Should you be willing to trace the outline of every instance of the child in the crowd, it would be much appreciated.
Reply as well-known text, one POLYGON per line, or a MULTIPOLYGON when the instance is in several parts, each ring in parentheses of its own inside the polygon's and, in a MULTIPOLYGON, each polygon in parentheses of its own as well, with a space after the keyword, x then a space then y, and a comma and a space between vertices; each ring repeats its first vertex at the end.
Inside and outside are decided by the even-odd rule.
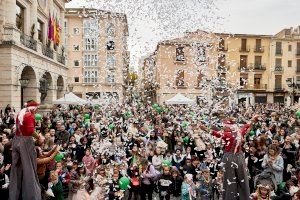
POLYGON ((202 170, 202 174, 200 178, 200 194, 201 200, 210 200, 212 196, 212 192, 213 186, 210 174, 210 172, 209 168, 205 168, 202 170))
POLYGON ((170 200, 171 189, 172 181, 172 177, 171 173, 170 168, 169 166, 164 166, 163 169, 163 173, 160 177, 160 178, 158 182, 159 196, 160 200, 170 200))
POLYGON ((251 195, 251 200, 270 200, 271 198, 271 191, 270 187, 266 186, 259 185, 258 184, 257 189, 255 193, 251 195))
POLYGON ((52 196, 49 197, 50 200, 65 200, 64 195, 62 183, 59 179, 59 177, 57 171, 51 171, 50 174, 50 183, 48 185, 48 192, 50 188, 52 192, 52 196))
POLYGON ((130 177, 131 181, 130 187, 129 190, 129 199, 131 199, 133 193, 133 195, 135 200, 137 200, 139 199, 140 187, 140 177, 138 165, 136 163, 132 163, 128 171, 128 176, 130 177))
POLYGON ((172 168, 172 177, 171 182, 172 180, 171 189, 172 198, 177 199, 179 199, 181 195, 181 188, 183 180, 183 179, 180 174, 180 173, 177 169, 175 166, 173 170, 172 168))
POLYGON ((194 184, 193 179, 193 175, 191 174, 186 174, 184 178, 184 182, 182 183, 181 192, 181 199, 184 200, 192 200, 196 199, 196 194, 197 194, 196 190, 197 186, 194 184))
POLYGON ((115 171, 113 174, 112 178, 112 182, 109 185, 109 200, 116 200, 120 198, 121 194, 119 186, 119 175, 121 175, 117 172, 119 171, 115 171))

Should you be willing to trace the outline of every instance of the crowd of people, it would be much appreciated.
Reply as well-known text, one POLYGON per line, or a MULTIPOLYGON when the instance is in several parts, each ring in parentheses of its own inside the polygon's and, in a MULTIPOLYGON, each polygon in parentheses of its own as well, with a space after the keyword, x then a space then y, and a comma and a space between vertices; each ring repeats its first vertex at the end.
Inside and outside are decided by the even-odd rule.
MULTIPOLYGON (((233 200, 237 199, 266 200, 272 199, 293 200, 300 199, 300 133, 299 129, 300 121, 296 115, 296 111, 279 104, 259 104, 247 107, 242 104, 229 108, 225 106, 216 109, 198 106, 168 106, 164 105, 135 103, 126 105, 113 105, 61 106, 53 108, 51 112, 40 115, 35 114, 35 123, 34 132, 40 137, 29 137, 36 142, 31 155, 36 155, 34 163, 29 162, 30 158, 19 159, 23 165, 36 165, 36 175, 26 173, 26 169, 21 176, 17 169, 12 167, 14 156, 13 148, 18 145, 19 118, 13 107, 9 105, 1 111, 0 128, 0 197, 4 200, 9 198, 10 190, 22 190, 14 193, 21 196, 25 191, 29 193, 34 189, 26 187, 23 179, 31 181, 35 175, 41 191, 40 199, 71 200, 101 200, 126 199, 145 200, 160 199, 205 200, 216 199, 233 200), (14 183, 15 177, 23 177, 21 187, 14 183)), ((23 150, 21 146, 19 151, 21 158, 23 150)), ((11 199, 23 199, 16 197, 11 199)))

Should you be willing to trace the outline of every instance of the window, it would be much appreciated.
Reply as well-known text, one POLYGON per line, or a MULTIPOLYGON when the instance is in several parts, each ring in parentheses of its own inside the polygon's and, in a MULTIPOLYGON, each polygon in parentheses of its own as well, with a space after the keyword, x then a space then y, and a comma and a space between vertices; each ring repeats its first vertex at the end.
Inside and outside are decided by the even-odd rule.
POLYGON ((84 50, 87 51, 96 51, 98 48, 97 42, 97 38, 84 38, 84 50))
POLYGON ((297 43, 297 47, 296 54, 299 55, 300 55, 300 42, 297 43))
POLYGON ((260 50, 261 46, 261 39, 256 39, 256 49, 259 50, 260 50))
POLYGON ((176 50, 176 61, 185 61, 184 51, 184 47, 177 47, 176 50))
POLYGON ((79 45, 73 45, 73 51, 79 51, 79 45))
POLYGON ((37 25, 38 40, 42 43, 43 43, 44 35, 44 23, 42 21, 38 20, 37 25))
POLYGON ((280 58, 276 58, 275 63, 276 66, 274 67, 281 67, 282 65, 282 59, 280 58))
POLYGON ((79 60, 74 60, 74 67, 79 67, 79 60))
POLYGON ((115 42, 113 41, 108 41, 107 44, 107 50, 109 50, 110 51, 115 49, 115 42))
POLYGON ((297 59, 297 72, 300 72, 300 59, 297 59))
POLYGON ((74 77, 74 82, 78 83, 79 81, 79 77, 74 77))
POLYGON ((282 53, 282 43, 280 42, 276 42, 276 53, 277 55, 281 55, 282 53))
POLYGON ((206 50, 204 46, 198 46, 197 49, 197 61, 200 62, 206 62, 206 50))
POLYGON ((288 45, 288 51, 291 52, 292 50, 292 45, 288 45))
POLYGON ((247 55, 240 55, 240 68, 247 68, 247 55))
POLYGON ((115 83, 115 75, 111 74, 108 74, 106 79, 107 83, 111 84, 115 83))
POLYGON ((218 58, 218 62, 219 66, 224 67, 225 67, 226 55, 224 54, 219 54, 218 58))
POLYGON ((201 71, 198 72, 197 81, 197 87, 200 87, 203 77, 203 73, 202 75, 201 71))
POLYGON ((98 65, 98 55, 96 54, 85 54, 84 57, 84 67, 97 67, 98 65))
POLYGON ((241 39, 241 51, 248 51, 247 46, 247 39, 241 39))
POLYGON ((16 25, 19 30, 23 33, 24 31, 24 9, 21 5, 17 4, 16 5, 16 25))
POLYGON ((292 67, 292 60, 288 60, 288 67, 292 67))
POLYGON ((184 70, 178 70, 176 74, 176 81, 175 79, 176 83, 176 86, 179 87, 183 87, 184 85, 184 70))
POLYGON ((115 27, 112 23, 109 23, 107 26, 106 32, 107 36, 115 36, 116 32, 115 27))
POLYGON ((115 55, 107 55, 107 64, 106 65, 108 69, 112 69, 115 68, 116 62, 116 60, 115 55))
POLYGON ((261 83, 262 75, 258 74, 255 74, 254 77, 254 88, 257 89, 261 89, 261 83))
POLYGON ((262 56, 255 56, 255 61, 254 65, 255 69, 260 69, 262 66, 262 56))
POLYGON ((73 29, 73 34, 75 35, 79 35, 80 33, 80 29, 76 27, 74 28, 73 29))
POLYGON ((248 80, 248 74, 241 74, 240 77, 240 87, 241 85, 244 90, 247 86, 248 80))
POLYGON ((225 49, 225 40, 222 38, 220 38, 219 41, 219 50, 224 51, 225 49))
POLYGON ((84 20, 83 22, 84 36, 87 37, 98 37, 99 35, 99 27, 98 20, 96 19, 87 19, 89 20, 84 20))
POLYGON ((84 71, 84 83, 97 83, 98 81, 98 71, 92 70, 93 71, 88 70, 90 71, 84 71))
POLYGON ((275 75, 275 90, 281 90, 282 88, 282 76, 280 75, 275 75))

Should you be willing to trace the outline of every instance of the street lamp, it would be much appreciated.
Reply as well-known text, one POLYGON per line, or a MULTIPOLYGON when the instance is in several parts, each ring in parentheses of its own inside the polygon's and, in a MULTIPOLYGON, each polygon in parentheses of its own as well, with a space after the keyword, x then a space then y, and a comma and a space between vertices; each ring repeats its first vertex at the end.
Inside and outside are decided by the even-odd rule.
POLYGON ((23 107, 24 103, 23 98, 24 92, 24 88, 26 88, 27 87, 29 83, 29 79, 25 78, 23 78, 19 79, 19 80, 21 87, 21 107, 23 107))
POLYGON ((292 104, 296 103, 295 102, 295 98, 296 90, 300 88, 300 83, 298 80, 296 83, 294 77, 290 78, 287 78, 286 81, 288 87, 292 89, 292 104))

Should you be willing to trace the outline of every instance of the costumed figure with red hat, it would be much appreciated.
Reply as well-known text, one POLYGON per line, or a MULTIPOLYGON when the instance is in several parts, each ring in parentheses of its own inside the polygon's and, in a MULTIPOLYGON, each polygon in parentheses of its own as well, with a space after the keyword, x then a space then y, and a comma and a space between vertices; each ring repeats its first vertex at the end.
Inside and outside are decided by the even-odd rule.
POLYGON ((223 122, 223 130, 219 131, 212 131, 212 135, 217 137, 221 137, 225 142, 225 152, 222 160, 222 164, 224 169, 224 176, 223 185, 224 189, 223 194, 223 200, 250 200, 250 192, 248 176, 246 170, 245 158, 242 149, 242 140, 244 136, 248 131, 254 119, 255 121, 257 117, 254 117, 251 121, 251 123, 245 124, 240 130, 237 124, 235 124, 234 119, 230 119, 223 122))
POLYGON ((39 135, 35 133, 35 113, 39 105, 39 104, 33 101, 29 101, 25 107, 19 113, 16 120, 16 133, 13 139, 12 144, 12 162, 10 178, 9 193, 9 199, 12 200, 41 200, 41 191, 38 179, 37 170, 37 155, 33 138, 34 137, 38 139, 39 135))

